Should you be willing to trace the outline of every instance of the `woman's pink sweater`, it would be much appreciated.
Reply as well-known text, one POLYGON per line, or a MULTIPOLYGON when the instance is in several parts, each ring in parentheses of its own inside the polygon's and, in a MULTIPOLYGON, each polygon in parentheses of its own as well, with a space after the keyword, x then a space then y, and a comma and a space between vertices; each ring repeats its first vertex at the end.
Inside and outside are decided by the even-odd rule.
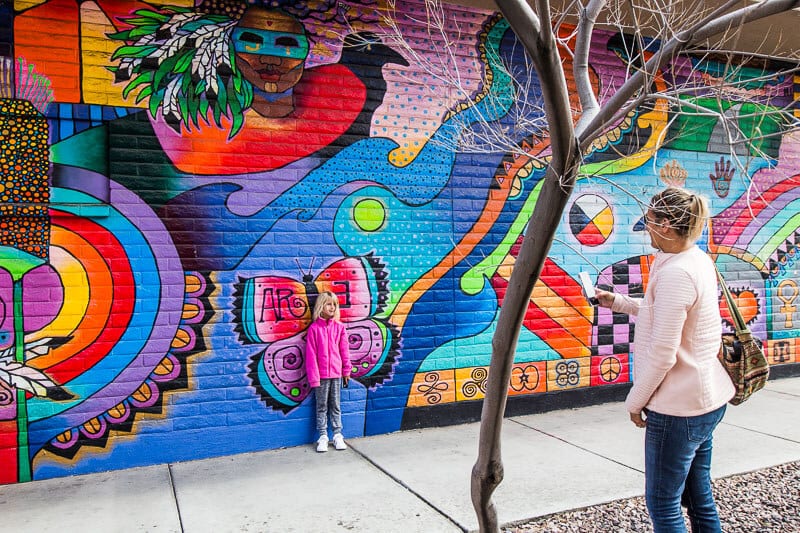
POLYGON ((636 299, 616 293, 612 310, 637 316, 634 339, 633 386, 624 403, 630 413, 639 413, 645 408, 670 416, 696 416, 710 412, 722 406, 731 399, 735 392, 732 382, 717 357, 719 351, 722 330, 715 268, 709 256, 697 247, 676 254, 658 252, 650 270, 649 282, 643 299, 636 299))

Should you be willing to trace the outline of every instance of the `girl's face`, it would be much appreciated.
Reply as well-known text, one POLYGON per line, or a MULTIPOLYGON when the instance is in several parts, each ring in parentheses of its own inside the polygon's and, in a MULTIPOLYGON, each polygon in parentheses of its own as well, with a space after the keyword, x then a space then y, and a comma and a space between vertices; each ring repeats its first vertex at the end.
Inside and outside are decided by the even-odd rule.
POLYGON ((337 306, 337 302, 330 300, 323 304, 321 312, 321 316, 326 319, 330 319, 334 317, 337 306))

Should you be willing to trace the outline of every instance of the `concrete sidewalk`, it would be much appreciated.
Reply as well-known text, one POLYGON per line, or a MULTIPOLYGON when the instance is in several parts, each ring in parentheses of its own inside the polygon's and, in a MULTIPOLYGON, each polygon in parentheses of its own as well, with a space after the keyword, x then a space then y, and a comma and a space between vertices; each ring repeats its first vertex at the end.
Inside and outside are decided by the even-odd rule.
MULTIPOLYGON (((322 532, 351 531, 412 532, 452 532, 476 530, 477 525, 469 494, 469 474, 477 456, 478 423, 412 431, 349 440, 350 449, 317 454, 312 445, 189 462, 0 486, 0 531, 69 533, 74 532, 322 532)), ((643 494, 643 431, 632 426, 621 402, 510 418, 503 424, 503 459, 506 478, 492 497, 504 525, 558 512, 643 494)), ((715 435, 714 477, 722 477, 800 460, 800 377, 776 379, 742 406, 730 407, 715 435)))

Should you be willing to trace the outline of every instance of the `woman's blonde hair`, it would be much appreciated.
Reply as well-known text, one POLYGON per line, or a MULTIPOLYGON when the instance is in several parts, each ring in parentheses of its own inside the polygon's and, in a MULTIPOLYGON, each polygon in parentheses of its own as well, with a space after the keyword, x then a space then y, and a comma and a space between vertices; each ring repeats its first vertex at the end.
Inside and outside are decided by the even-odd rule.
POLYGON ((319 318, 324 307, 329 302, 333 302, 335 305, 334 319, 338 321, 340 320, 340 308, 338 298, 332 291, 324 291, 317 296, 312 315, 312 320, 319 318))
POLYGON ((707 201, 703 196, 691 193, 684 189, 676 187, 669 187, 652 197, 649 208, 657 220, 667 220, 680 236, 693 242, 699 239, 706 225, 709 215, 709 209, 707 201))

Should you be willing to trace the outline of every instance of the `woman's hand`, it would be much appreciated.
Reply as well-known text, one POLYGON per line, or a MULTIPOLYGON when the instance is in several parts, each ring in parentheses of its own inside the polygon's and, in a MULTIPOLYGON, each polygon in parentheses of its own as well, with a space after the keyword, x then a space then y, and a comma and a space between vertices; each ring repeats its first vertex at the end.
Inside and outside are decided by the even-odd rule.
POLYGON ((595 294, 599 304, 602 307, 611 308, 615 298, 615 293, 595 288, 595 294))
POLYGON ((629 413, 630 419, 637 427, 642 428, 646 428, 646 421, 643 417, 641 412, 637 413, 629 413))

